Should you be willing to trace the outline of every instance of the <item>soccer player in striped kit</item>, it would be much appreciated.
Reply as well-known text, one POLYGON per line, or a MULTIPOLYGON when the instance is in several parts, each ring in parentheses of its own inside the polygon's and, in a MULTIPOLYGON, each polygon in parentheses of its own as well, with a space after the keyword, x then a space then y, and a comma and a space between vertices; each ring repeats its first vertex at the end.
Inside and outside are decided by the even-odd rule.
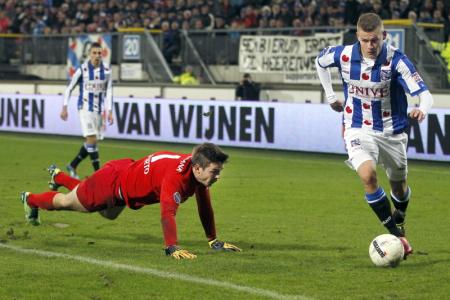
POLYGON ((102 61, 102 46, 98 43, 92 43, 89 52, 89 59, 78 68, 72 78, 70 83, 65 92, 63 107, 60 116, 65 122, 68 118, 68 113, 67 108, 72 90, 78 85, 80 90, 78 101, 78 108, 80 121, 85 142, 81 147, 79 152, 67 167, 67 169, 72 177, 78 178, 76 171, 78 164, 89 155, 95 171, 100 168, 99 156, 97 144, 98 139, 103 140, 104 118, 107 118, 110 125, 113 123, 112 104, 112 70, 109 66, 105 66, 102 61))
POLYGON ((402 52, 384 42, 386 35, 381 18, 372 12, 360 16, 357 25, 357 43, 346 46, 334 46, 323 49, 316 60, 317 72, 329 103, 334 111, 343 112, 344 138, 349 158, 347 162, 358 174, 364 187, 366 200, 384 226, 394 235, 400 238, 405 248, 405 257, 412 253, 412 248, 406 239, 404 227, 406 211, 412 191, 407 184, 407 143, 408 137, 405 132, 408 128, 407 99, 405 93, 420 97, 420 106, 411 110, 409 114, 410 118, 422 122, 432 105, 433 99, 427 87, 411 62, 402 52), (329 71, 329 67, 337 67, 341 75, 344 89, 345 101, 338 100, 333 90, 329 71), (387 194, 378 184, 376 170, 377 162, 384 167, 390 183, 390 196, 395 209, 392 214, 387 194))

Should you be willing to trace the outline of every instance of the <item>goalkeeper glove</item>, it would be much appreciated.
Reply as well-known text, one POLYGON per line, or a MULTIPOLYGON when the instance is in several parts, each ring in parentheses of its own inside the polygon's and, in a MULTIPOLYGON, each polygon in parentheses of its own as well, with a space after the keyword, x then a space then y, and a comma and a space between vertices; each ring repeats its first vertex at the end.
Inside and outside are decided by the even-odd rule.
POLYGON ((194 254, 193 254, 186 250, 184 250, 175 245, 173 245, 165 248, 165 253, 167 256, 171 256, 176 259, 178 260, 181 259, 195 259, 197 256, 194 254))
POLYGON ((208 242, 211 249, 216 250, 222 250, 227 251, 240 252, 241 250, 241 249, 234 245, 226 242, 221 241, 217 239, 215 239, 208 242))

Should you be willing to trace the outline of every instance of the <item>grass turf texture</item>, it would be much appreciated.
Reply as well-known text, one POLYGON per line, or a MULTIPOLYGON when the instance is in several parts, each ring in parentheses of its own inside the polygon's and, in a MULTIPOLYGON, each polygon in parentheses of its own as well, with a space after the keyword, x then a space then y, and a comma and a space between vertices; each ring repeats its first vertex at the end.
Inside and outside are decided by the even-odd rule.
MULTIPOLYGON (((6 245, 68 254, 191 276, 270 291, 277 294, 319 299, 445 299, 450 289, 449 213, 450 209, 450 165, 446 163, 430 163, 410 161, 409 182, 413 192, 407 219, 407 233, 416 253, 396 269, 381 269, 373 266, 368 256, 368 246, 371 239, 385 231, 364 200, 358 177, 343 164, 344 156, 311 154, 288 152, 224 148, 231 157, 223 172, 221 180, 211 188, 218 238, 234 243, 243 249, 242 253, 213 252, 207 245, 193 198, 181 205, 177 215, 179 245, 198 255, 195 261, 176 261, 163 255, 163 244, 158 205, 147 206, 138 211, 126 209, 116 221, 109 221, 96 214, 41 211, 42 226, 36 227, 25 224, 22 206, 19 200, 19 191, 43 192, 47 190, 48 175, 45 170, 52 162, 62 167, 78 152, 81 139, 72 138, 0 133, 0 242, 6 245), (69 224, 66 228, 55 227, 56 223, 69 224)), ((0 247, 0 299, 262 299, 266 297, 233 289, 169 279, 59 258, 51 258, 17 252, 0 247)), ((190 152, 191 145, 163 144, 107 140, 100 143, 101 162, 125 157, 140 158, 159 150, 190 152)), ((89 175, 92 167, 86 159, 79 167, 79 175, 89 175)), ((389 192, 384 172, 379 170, 381 185, 389 192)))

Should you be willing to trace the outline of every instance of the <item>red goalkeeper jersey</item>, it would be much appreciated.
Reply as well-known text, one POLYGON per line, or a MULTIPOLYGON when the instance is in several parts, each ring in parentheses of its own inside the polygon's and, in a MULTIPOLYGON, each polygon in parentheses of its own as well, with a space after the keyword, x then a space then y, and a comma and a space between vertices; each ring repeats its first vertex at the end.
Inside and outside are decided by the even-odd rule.
POLYGON ((196 181, 192 171, 191 154, 183 154, 164 151, 166 152, 157 152, 134 162, 122 171, 119 178, 118 193, 129 207, 133 209, 138 209, 143 206, 160 202, 161 214, 161 220, 164 236, 166 246, 177 245, 177 232, 175 218, 178 206, 196 193, 198 210, 201 221, 208 239, 213 239, 216 237, 214 215, 210 200, 210 196, 208 188, 196 181))

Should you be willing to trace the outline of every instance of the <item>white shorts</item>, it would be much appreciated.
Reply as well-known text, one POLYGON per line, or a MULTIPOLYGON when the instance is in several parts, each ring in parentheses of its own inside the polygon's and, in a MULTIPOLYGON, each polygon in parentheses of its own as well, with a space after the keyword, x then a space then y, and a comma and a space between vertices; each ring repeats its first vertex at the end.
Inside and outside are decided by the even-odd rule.
POLYGON ((359 129, 350 128, 345 130, 344 137, 349 158, 347 162, 356 171, 362 163, 369 160, 373 161, 375 165, 378 163, 384 167, 389 180, 396 181, 401 181, 406 180, 408 171, 407 166, 407 147, 408 137, 406 133, 403 133, 389 136, 359 129))
POLYGON ((81 109, 79 112, 80 123, 81 125, 83 136, 84 137, 95 135, 97 136, 97 139, 102 140, 103 138, 104 128, 103 123, 103 119, 102 115, 97 112, 92 112, 81 109))

